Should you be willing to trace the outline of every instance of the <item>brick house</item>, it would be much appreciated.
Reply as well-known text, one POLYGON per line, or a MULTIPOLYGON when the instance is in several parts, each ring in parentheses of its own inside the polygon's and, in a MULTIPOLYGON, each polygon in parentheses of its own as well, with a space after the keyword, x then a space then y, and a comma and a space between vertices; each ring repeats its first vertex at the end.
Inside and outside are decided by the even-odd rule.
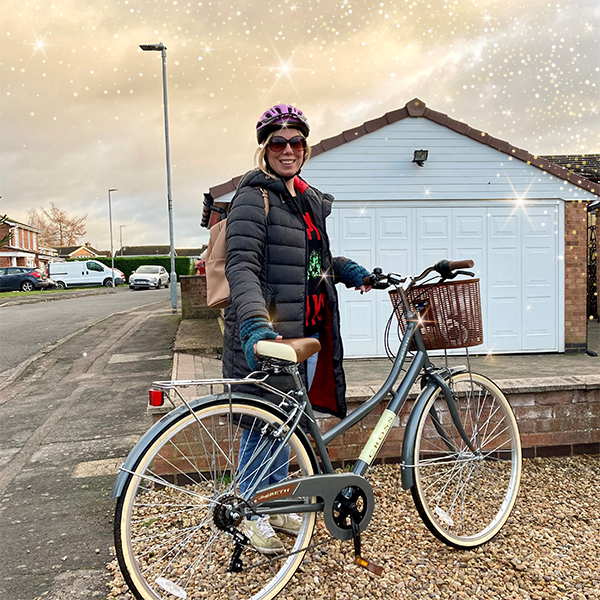
MULTIPOLYGON (((310 184, 336 197, 328 224, 334 254, 347 256, 369 268, 380 265, 385 272, 416 273, 440 259, 473 259, 481 282, 484 344, 472 349, 476 352, 514 353, 529 352, 578 352, 586 350, 587 205, 600 197, 600 184, 547 158, 539 157, 428 107, 417 98, 398 109, 312 146, 312 155, 302 174, 310 184), (418 163, 416 151, 428 150, 427 158, 418 163)), ((345 353, 349 358, 386 356, 381 334, 392 310, 383 294, 359 294, 338 288, 345 353)), ((241 176, 210 188, 204 200, 203 225, 210 226, 218 216, 209 207, 227 208, 241 176)))
POLYGON ((4 237, 7 233, 11 232, 12 236, 8 241, 0 250, 0 267, 7 267, 12 266, 46 268, 47 263, 56 258, 57 254, 55 250, 51 248, 47 248, 39 246, 39 235, 41 231, 33 226, 22 223, 12 219, 8 219, 4 224, 0 225, 0 238, 4 237))

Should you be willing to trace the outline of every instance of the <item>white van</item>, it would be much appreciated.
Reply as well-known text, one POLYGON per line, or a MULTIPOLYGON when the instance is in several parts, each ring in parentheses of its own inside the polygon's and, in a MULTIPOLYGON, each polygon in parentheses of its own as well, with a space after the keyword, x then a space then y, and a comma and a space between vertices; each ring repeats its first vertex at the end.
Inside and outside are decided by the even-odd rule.
MULTIPOLYGON (((55 281, 57 288, 64 289, 68 287, 99 286, 103 285, 107 287, 112 287, 112 269, 98 261, 92 260, 85 261, 61 262, 51 262, 48 266, 48 276, 55 281)), ((120 270, 114 269, 115 286, 125 283, 124 277, 120 270)))

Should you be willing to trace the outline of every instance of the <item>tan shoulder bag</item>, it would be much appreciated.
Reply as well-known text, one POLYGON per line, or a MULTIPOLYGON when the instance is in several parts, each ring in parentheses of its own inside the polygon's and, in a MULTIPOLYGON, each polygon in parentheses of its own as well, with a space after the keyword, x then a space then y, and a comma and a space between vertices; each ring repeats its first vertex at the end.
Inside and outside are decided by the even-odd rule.
MULTIPOLYGON (((225 275, 226 249, 226 223, 227 219, 225 218, 210 228, 210 235, 205 263, 207 294, 207 303, 209 307, 218 308, 226 308, 230 291, 228 282, 225 275)), ((264 201, 265 211, 267 217, 269 212, 269 203, 267 190, 261 189, 264 201)))

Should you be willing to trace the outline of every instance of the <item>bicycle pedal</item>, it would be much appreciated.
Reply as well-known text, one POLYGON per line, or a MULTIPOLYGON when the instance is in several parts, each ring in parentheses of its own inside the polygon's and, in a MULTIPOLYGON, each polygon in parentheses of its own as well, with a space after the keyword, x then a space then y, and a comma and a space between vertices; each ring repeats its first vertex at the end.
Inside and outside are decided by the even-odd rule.
POLYGON ((383 575, 383 567, 367 560, 357 555, 354 560, 354 563, 362 567, 380 577, 383 575))

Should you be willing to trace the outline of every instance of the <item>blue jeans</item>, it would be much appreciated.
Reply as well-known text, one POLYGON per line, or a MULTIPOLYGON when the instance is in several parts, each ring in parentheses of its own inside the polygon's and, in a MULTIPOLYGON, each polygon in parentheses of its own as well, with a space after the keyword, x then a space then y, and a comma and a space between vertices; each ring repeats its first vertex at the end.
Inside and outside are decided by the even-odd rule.
MULTIPOLYGON (((255 483, 256 479, 266 464, 274 454, 281 443, 272 443, 268 446, 259 454, 255 456, 255 451, 261 441, 265 439, 261 434, 262 422, 260 426, 251 430, 243 429, 240 442, 239 463, 240 471, 243 471, 246 464, 251 461, 238 484, 240 493, 244 495, 247 489, 255 483)), ((260 489, 269 485, 277 483, 287 478, 290 453, 290 448, 288 444, 281 452, 273 464, 270 471, 263 478, 260 482, 257 489, 260 489)))
MULTIPOLYGON (((279 443, 273 443, 259 454, 255 456, 256 449, 263 438, 260 433, 261 425, 251 430, 243 429, 241 436, 239 458, 238 462, 240 471, 243 471, 247 462, 252 461, 246 469, 242 478, 238 483, 240 493, 244 495, 248 488, 254 484, 260 472, 279 447, 279 443)), ((287 445, 281 452, 273 464, 269 473, 265 475, 258 485, 257 490, 267 486, 278 483, 287 477, 290 453, 290 449, 287 445)), ((307 359, 307 385, 310 390, 314 377, 317 364, 318 352, 307 359)), ((318 333, 311 336, 318 340, 320 335, 318 333)))

